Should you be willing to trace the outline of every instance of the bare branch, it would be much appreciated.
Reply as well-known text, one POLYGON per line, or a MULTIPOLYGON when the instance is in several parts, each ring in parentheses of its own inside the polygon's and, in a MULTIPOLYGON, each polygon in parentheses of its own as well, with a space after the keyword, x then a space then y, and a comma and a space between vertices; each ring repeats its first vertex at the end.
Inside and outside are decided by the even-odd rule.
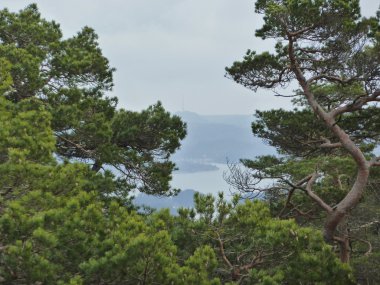
POLYGON ((380 101, 380 91, 369 96, 365 94, 360 95, 355 98, 351 104, 347 104, 343 106, 341 106, 329 112, 329 116, 330 115, 335 118, 336 117, 344 113, 357 111, 363 108, 367 103, 372 102, 380 101))
POLYGON ((334 210, 326 203, 316 194, 312 191, 312 186, 318 177, 318 174, 315 172, 312 176, 307 183, 306 188, 306 192, 310 198, 316 202, 319 206, 327 212, 330 213, 334 210))
POLYGON ((255 175, 252 171, 246 168, 243 171, 239 165, 239 164, 227 162, 229 170, 228 175, 227 172, 223 173, 223 177, 226 182, 231 186, 239 191, 246 193, 252 193, 254 198, 260 195, 262 190, 258 186, 263 180, 268 178, 259 177, 259 175, 255 175))
MULTIPOLYGON (((295 191, 295 189, 299 189, 303 191, 314 201, 322 208, 329 213, 333 211, 333 209, 326 203, 316 194, 312 191, 312 186, 315 181, 318 177, 318 175, 315 171, 315 173, 309 175, 304 178, 295 184, 292 184, 291 182, 284 180, 283 181, 293 188, 295 191), (302 185, 307 182, 306 188, 301 188, 302 185)), ((288 193, 288 198, 285 204, 285 205, 290 204, 290 200, 291 196, 294 193, 288 193)), ((295 210, 300 211, 298 210, 294 206, 295 210)), ((282 212, 281 213, 285 210, 284 209, 280 211, 282 212)), ((302 215, 306 215, 303 213, 302 211, 302 215)))
POLYGON ((219 245, 219 247, 221 254, 222 257, 225 262, 231 269, 234 268, 234 267, 227 257, 224 250, 224 244, 218 232, 216 231, 217 238, 219 245))
POLYGON ((368 223, 358 226, 360 227, 355 228, 351 229, 353 228, 349 229, 352 231, 357 231, 363 228, 367 228, 373 225, 380 225, 380 221, 379 220, 375 220, 373 221, 372 221, 368 223))
POLYGON ((366 240, 360 238, 354 237, 350 237, 351 239, 359 241, 368 245, 368 249, 366 253, 363 255, 368 256, 372 253, 373 248, 371 242, 370 242, 367 240, 366 240))
POLYGON ((380 166, 380 155, 379 157, 375 157, 371 159, 369 163, 370 167, 373 166, 380 166))
POLYGON ((278 215, 278 217, 281 217, 285 210, 288 206, 289 205, 291 205, 290 201, 293 195, 295 190, 300 187, 304 184, 311 179, 312 175, 309 175, 299 181, 295 184, 294 185, 288 181, 283 181, 292 187, 293 188, 289 191, 287 199, 286 199, 284 207, 282 209, 278 215))
POLYGON ((275 92, 274 96, 277 97, 292 98, 300 96, 298 95, 287 95, 281 94, 277 92, 275 92))
MULTIPOLYGON (((314 24, 308 27, 306 27, 300 30, 293 32, 288 32, 288 34, 292 37, 297 37, 297 36, 313 29, 318 25, 316 24, 314 24)), ((283 24, 285 24, 284 21, 283 24)))
POLYGON ((323 79, 330 81, 337 82, 342 84, 346 84, 351 82, 356 78, 354 77, 346 79, 341 78, 341 77, 325 74, 320 74, 315 76, 314 76, 308 79, 306 82, 309 86, 312 82, 317 81, 323 79))
POLYGON ((291 210, 292 211, 298 212, 296 213, 300 216, 308 217, 306 218, 310 219, 314 219, 316 218, 312 215, 310 214, 314 211, 313 210, 309 210, 306 212, 303 211, 297 208, 298 207, 291 202, 289 202, 289 205, 292 207, 291 210))
POLYGON ((264 256, 262 252, 258 252, 257 256, 254 257, 250 263, 241 267, 242 270, 249 270, 253 268, 257 265, 263 263, 263 257, 264 257, 272 255, 272 253, 265 255, 264 256))
POLYGON ((342 147, 342 143, 338 142, 339 143, 333 143, 328 139, 323 137, 322 140, 325 142, 320 145, 321 148, 338 148, 342 147))
POLYGON ((84 148, 80 145, 62 136, 57 134, 57 133, 54 134, 60 139, 70 144, 76 148, 80 150, 86 154, 90 155, 90 157, 93 153, 93 152, 84 148))
POLYGON ((283 214, 285 210, 289 205, 291 199, 295 191, 295 188, 294 188, 290 190, 288 194, 287 199, 284 205, 284 206, 278 215, 278 217, 282 217, 283 214))

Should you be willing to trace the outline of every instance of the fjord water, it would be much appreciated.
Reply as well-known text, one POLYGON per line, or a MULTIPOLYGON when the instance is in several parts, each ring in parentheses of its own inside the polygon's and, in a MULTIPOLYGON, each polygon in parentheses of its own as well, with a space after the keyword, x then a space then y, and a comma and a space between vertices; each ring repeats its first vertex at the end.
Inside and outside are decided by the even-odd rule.
POLYGON ((258 155, 273 154, 274 150, 259 139, 254 137, 251 130, 252 115, 228 115, 208 116, 187 112, 177 113, 187 124, 187 130, 188 134, 182 143, 181 147, 173 157, 173 160, 176 164, 179 170, 173 172, 171 186, 183 192, 176 197, 149 197, 149 195, 139 195, 135 201, 136 205, 144 205, 156 208, 170 208, 172 213, 176 213, 177 208, 182 206, 189 207, 189 203, 194 191, 204 194, 209 194, 217 195, 218 192, 224 192, 225 198, 229 199, 232 195, 233 190, 223 178, 223 174, 228 172, 227 161, 234 163, 239 161, 240 158, 253 158, 258 155))
POLYGON ((227 198, 230 194, 230 187, 223 178, 223 174, 228 171, 228 166, 225 164, 218 163, 214 165, 219 169, 215 170, 196 172, 182 172, 178 171, 173 173, 172 187, 181 189, 183 190, 188 189, 192 189, 204 194, 210 193, 215 195, 219 192, 224 192, 227 198))

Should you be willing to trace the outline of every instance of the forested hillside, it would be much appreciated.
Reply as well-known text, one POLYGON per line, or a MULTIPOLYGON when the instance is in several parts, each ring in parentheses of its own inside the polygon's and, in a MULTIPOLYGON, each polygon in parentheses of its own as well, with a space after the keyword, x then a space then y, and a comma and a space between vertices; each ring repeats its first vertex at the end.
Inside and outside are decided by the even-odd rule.
POLYGON ((252 128, 254 134, 278 150, 279 156, 261 156, 230 165, 229 183, 236 188, 236 196, 230 201, 220 196, 194 194, 194 208, 180 208, 175 216, 168 210, 142 211, 133 205, 131 195, 134 190, 160 197, 175 195, 180 190, 169 187, 175 165, 172 158, 187 133, 186 124, 178 115, 169 114, 159 101, 139 112, 117 108, 117 98, 112 97, 114 70, 99 46, 97 32, 86 26, 73 36, 64 36, 58 23, 44 19, 35 3, 18 12, 0 9, 0 284, 185 284, 343 284, 378 284, 380 280, 379 204, 380 158, 372 152, 379 145, 380 121, 378 103, 380 99, 380 15, 367 19, 360 16, 359 0, 315 0, 257 0, 256 11, 264 16, 264 26, 255 32, 258 37, 277 40, 275 54, 248 51, 244 58, 226 69, 227 77, 255 91, 259 88, 282 88, 292 81, 298 82, 300 89, 294 92, 294 110, 257 111, 252 128), (252 198, 241 201, 241 195, 252 198))

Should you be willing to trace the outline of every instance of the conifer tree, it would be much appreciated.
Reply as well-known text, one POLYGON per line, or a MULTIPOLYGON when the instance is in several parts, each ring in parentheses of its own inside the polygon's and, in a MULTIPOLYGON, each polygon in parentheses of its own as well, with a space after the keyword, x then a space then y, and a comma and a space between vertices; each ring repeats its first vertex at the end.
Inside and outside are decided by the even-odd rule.
POLYGON ((280 187, 274 187, 272 192, 283 193, 284 184, 288 185, 285 199, 292 210, 304 215, 310 214, 296 207, 297 201, 292 200, 294 192, 303 191, 325 214, 325 221, 323 227, 325 240, 329 242, 338 242, 341 247, 341 261, 349 261, 349 229, 345 226, 345 220, 362 198, 370 178, 370 173, 380 165, 380 158, 371 152, 379 141, 379 110, 377 105, 380 100, 380 49, 379 16, 370 18, 361 18, 358 0, 341 1, 319 0, 314 1, 294 0, 285 1, 260 0, 256 1, 256 12, 264 16, 264 25, 255 32, 257 37, 276 40, 275 53, 265 52, 261 54, 249 50, 242 60, 225 69, 229 78, 255 91, 259 88, 276 90, 277 94, 281 94, 277 89, 288 85, 291 81, 296 81, 300 87, 294 102, 305 106, 300 110, 289 112, 281 110, 257 113, 258 121, 253 124, 253 131, 288 156, 279 158, 263 157, 255 161, 245 161, 246 165, 251 168, 258 179, 277 178, 281 182, 280 187))
POLYGON ((180 147, 180 141, 186 136, 186 126, 178 116, 174 116, 165 111, 160 102, 151 106, 142 112, 134 112, 116 108, 117 98, 108 96, 112 89, 114 68, 110 67, 108 59, 104 57, 97 41, 98 36, 92 28, 85 27, 73 37, 63 38, 59 24, 54 21, 48 21, 42 18, 35 3, 16 13, 11 12, 6 9, 0 10, 0 95, 10 101, 17 104, 33 98, 41 102, 51 115, 51 125, 56 141, 56 152, 61 158, 78 160, 92 164, 92 169, 97 172, 105 165, 112 166, 114 170, 119 172, 120 192, 127 192, 131 189, 137 189, 152 194, 169 195, 176 192, 168 186, 175 166, 170 160, 170 156, 180 147))

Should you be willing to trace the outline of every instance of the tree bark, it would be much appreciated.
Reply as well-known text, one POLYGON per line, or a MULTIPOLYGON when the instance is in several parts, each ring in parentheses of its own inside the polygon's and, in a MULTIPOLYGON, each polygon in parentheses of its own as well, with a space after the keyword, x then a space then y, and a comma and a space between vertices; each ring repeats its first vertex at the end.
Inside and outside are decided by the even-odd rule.
POLYGON ((102 165, 102 163, 96 160, 93 165, 91 170, 95 172, 97 172, 101 169, 102 165))
POLYGON ((324 239, 330 243, 339 240, 341 251, 341 262, 348 262, 349 258, 349 243, 348 236, 335 237, 336 230, 338 226, 344 219, 350 210, 354 208, 358 203, 364 191, 368 181, 370 164, 366 159, 361 150, 355 144, 344 130, 340 128, 335 120, 334 113, 335 109, 328 113, 319 105, 310 89, 310 82, 307 81, 299 65, 294 52, 293 39, 289 35, 289 46, 288 51, 292 69, 303 91, 310 106, 314 112, 336 136, 339 140, 343 148, 347 150, 356 163, 358 170, 355 182, 348 194, 338 203, 332 212, 328 212, 327 218, 324 225, 324 239))

